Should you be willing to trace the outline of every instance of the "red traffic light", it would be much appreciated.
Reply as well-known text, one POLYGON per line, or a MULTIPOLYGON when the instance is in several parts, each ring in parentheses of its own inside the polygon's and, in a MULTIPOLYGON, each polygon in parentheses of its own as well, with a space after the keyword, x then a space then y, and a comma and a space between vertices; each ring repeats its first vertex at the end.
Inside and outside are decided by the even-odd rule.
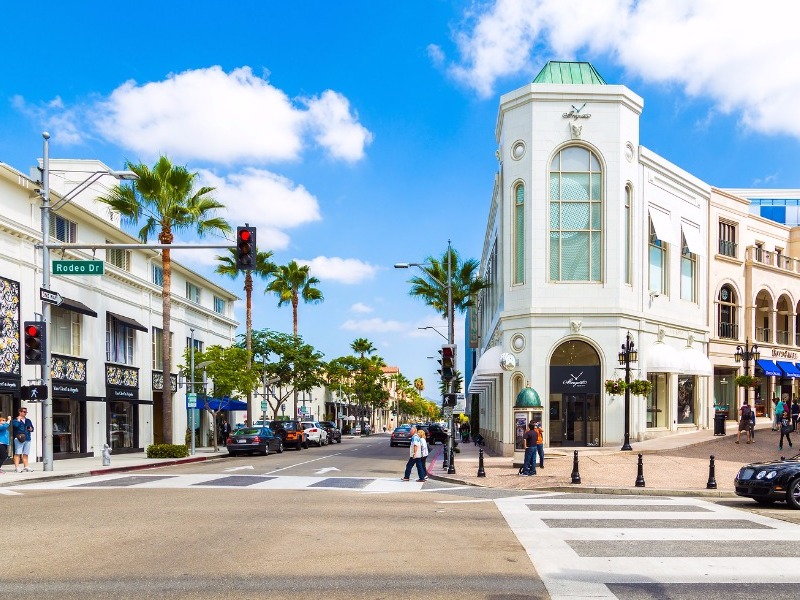
POLYGON ((251 237, 251 232, 247 229, 242 229, 239 233, 240 240, 243 241, 250 241, 251 237))
POLYGON ((27 336, 34 337, 38 337, 40 333, 40 330, 38 326, 32 325, 27 325, 25 328, 25 333, 27 336))

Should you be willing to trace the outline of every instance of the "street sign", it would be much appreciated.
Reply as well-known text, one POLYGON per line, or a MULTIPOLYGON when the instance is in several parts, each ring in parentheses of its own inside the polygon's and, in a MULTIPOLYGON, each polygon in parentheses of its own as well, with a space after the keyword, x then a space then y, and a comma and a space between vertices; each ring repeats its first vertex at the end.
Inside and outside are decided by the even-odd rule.
POLYGON ((52 260, 52 273, 62 275, 104 275, 104 262, 101 260, 52 260))
POLYGON ((48 290, 44 288, 40 288, 40 299, 45 302, 58 306, 62 303, 63 299, 59 293, 48 290))
POLYGON ((451 419, 453 414, 453 408, 451 407, 447 407, 443 409, 443 414, 446 419, 451 419))
POLYGON ((48 387, 45 385, 31 385, 29 386, 21 386, 20 390, 21 394, 21 399, 30 401, 32 402, 44 400, 48 398, 48 387))
POLYGON ((197 400, 197 394, 195 393, 188 393, 187 396, 187 404, 188 408, 196 408, 197 400))
POLYGON ((268 406, 268 402, 264 400, 262 400, 261 403, 261 410, 262 412, 267 410, 268 406))

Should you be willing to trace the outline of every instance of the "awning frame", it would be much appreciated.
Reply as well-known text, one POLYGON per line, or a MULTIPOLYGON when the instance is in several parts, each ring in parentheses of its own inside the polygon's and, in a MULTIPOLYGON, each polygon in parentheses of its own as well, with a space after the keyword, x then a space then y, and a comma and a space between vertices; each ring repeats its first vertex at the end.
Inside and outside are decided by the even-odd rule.
POLYGON ((138 322, 134 319, 117 314, 107 310, 107 315, 112 317, 117 320, 129 327, 143 332, 145 333, 149 333, 149 329, 138 322))
POLYGON ((662 210, 657 206, 650 204, 647 209, 658 239, 666 243, 673 245, 679 245, 679 241, 676 237, 676 232, 672 222, 672 218, 671 214, 662 210))
POLYGON ((57 305, 59 308, 97 318, 98 314, 88 306, 76 300, 63 297, 61 303, 57 305))
POLYGON ((781 377, 782 373, 779 367, 772 361, 765 359, 760 359, 755 361, 757 366, 763 370, 766 376, 774 376, 781 377))

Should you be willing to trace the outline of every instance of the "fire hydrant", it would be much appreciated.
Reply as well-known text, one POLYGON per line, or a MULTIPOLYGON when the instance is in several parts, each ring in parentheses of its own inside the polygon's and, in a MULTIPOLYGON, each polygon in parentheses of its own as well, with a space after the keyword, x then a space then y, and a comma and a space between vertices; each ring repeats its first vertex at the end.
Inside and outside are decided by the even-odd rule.
POLYGON ((102 466, 111 466, 111 449, 107 443, 103 445, 102 456, 102 466))

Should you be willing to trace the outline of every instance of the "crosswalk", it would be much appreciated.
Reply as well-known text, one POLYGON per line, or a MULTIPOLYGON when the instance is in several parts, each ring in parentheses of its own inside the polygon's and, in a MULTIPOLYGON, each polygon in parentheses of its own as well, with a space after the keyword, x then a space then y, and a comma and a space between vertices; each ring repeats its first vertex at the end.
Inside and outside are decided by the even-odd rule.
POLYGON ((495 503, 511 529, 525 549, 552 599, 601 598, 628 599, 722 597, 726 599, 794 596, 800 579, 800 571, 794 567, 800 554, 800 526, 695 498, 545 493, 521 497, 496 499, 495 503))

